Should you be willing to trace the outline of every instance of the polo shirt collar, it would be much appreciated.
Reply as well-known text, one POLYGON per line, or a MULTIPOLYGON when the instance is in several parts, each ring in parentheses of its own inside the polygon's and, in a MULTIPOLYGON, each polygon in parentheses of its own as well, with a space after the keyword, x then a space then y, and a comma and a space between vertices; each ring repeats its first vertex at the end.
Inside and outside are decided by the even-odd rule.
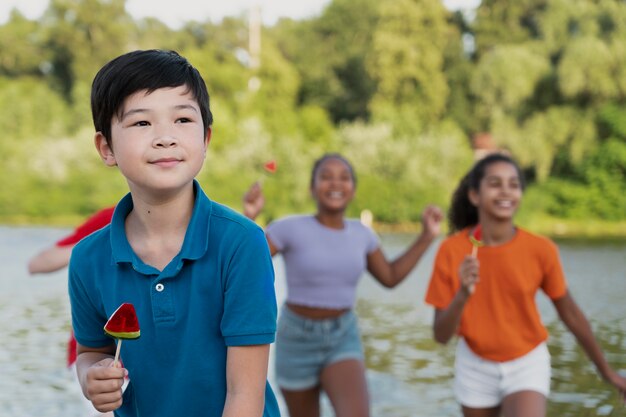
MULTIPOLYGON (((192 216, 188 225, 183 244, 180 253, 176 256, 182 259, 186 259, 193 260, 201 258, 206 252, 208 248, 208 242, 210 218, 212 213, 213 203, 206 195, 195 179, 193 183, 195 199, 192 216)), ((112 261, 117 264, 126 262, 128 263, 141 262, 134 253, 129 243, 125 233, 125 219, 132 209, 133 205, 131 194, 129 193, 120 200, 116 207, 111 221, 110 236, 112 251, 112 261)))

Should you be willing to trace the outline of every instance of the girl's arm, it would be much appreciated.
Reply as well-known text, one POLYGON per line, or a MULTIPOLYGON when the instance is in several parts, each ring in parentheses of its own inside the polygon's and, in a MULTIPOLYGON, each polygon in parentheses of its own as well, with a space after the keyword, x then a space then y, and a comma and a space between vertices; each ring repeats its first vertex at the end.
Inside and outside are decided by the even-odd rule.
MULTIPOLYGON (((243 198, 243 214, 247 217, 254 221, 263 209, 265 202, 261 187, 259 182, 255 182, 246 193, 243 198)), ((276 255, 279 251, 269 238, 266 236, 271 256, 276 255)))
POLYGON ((617 387, 623 397, 626 392, 626 378, 622 377, 609 366, 599 345, 592 331, 590 324, 582 311, 576 303, 568 291, 565 296, 552 301, 558 313, 559 317, 576 338, 578 342, 585 351, 587 355, 594 364, 602 377, 607 381, 617 387))
POLYGON ((226 375, 227 381, 227 391, 226 400, 223 412, 223 417, 262 417, 264 410, 265 393, 269 355, 269 345, 255 345, 251 346, 228 346, 226 375))
POLYGON ((380 248, 377 249, 367 256, 367 268, 371 275, 384 286, 388 288, 392 288, 402 282, 419 261, 425 252, 440 232, 440 226, 443 215, 440 209, 434 206, 428 206, 424 211, 422 215, 422 232, 409 248, 401 255, 392 262, 388 262, 380 248))
POLYGON ((469 297, 469 292, 463 289, 460 289, 449 306, 445 309, 436 309, 433 324, 433 330, 434 338, 438 343, 447 344, 451 338, 455 335, 460 323, 462 313, 465 303, 469 297))
POLYGON ((479 262, 477 258, 467 255, 459 267, 458 273, 461 285, 449 305, 444 309, 436 309, 433 325, 434 338, 438 343, 445 344, 455 335, 460 323, 461 318, 464 307, 472 292, 471 288, 478 282, 479 262))
POLYGON ((259 182, 255 182, 248 190, 244 195, 242 200, 243 204, 243 214, 252 220, 255 220, 256 218, 264 208, 265 202, 264 196, 262 192, 261 186, 259 182))
POLYGON ((55 272, 67 266, 69 262, 70 256, 74 245, 60 246, 54 245, 40 252, 29 260, 28 265, 28 270, 30 274, 55 272))
POLYGON ((92 348, 77 344, 77 352, 76 369, 78 377, 84 396, 91 401, 93 405, 98 411, 105 412, 112 411, 118 408, 122 405, 122 388, 127 371, 118 363, 118 367, 112 367, 113 357, 115 350, 115 344, 101 348, 92 348))

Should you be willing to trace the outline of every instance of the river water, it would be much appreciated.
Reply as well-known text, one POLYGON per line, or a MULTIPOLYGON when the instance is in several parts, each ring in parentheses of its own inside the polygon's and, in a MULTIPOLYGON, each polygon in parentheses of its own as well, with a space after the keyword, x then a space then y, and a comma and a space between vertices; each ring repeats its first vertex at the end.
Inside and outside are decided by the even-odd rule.
MULTIPOLYGON (((65 366, 66 342, 69 331, 69 307, 66 288, 66 271, 31 278, 26 271, 26 263, 31 256, 67 233, 68 229, 29 227, 0 227, 0 331, 3 336, 0 351, 0 417, 85 417, 80 391, 65 366)), ((403 417, 460 416, 460 411, 452 395, 452 368, 455 345, 439 346, 431 338, 432 308, 424 304, 423 299, 437 244, 435 244, 405 282, 393 290, 384 289, 367 275, 361 282, 357 307, 367 359, 367 376, 371 393, 373 417, 403 417)), ((574 297, 589 319, 610 363, 618 370, 626 372, 626 242, 558 242, 565 271, 574 297)), ((612 388, 600 380, 590 362, 557 317, 551 304, 540 294, 538 301, 541 313, 551 335, 548 344, 553 360, 552 394, 549 399, 548 415, 561 417, 610 416, 626 416, 626 410, 612 388)), ((389 258, 398 254, 412 241, 409 235, 382 235, 383 250, 389 258)), ((283 301, 285 293, 282 261, 278 257, 275 261, 277 297, 283 301)), ((332 415, 324 398, 324 417, 332 415)), ((270 367, 270 383, 274 373, 270 367)))

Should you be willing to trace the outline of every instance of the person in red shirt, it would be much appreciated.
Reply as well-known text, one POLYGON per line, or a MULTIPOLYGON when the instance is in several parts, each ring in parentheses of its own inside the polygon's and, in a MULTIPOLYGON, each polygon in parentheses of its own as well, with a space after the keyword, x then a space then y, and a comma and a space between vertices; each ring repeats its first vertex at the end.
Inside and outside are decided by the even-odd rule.
POLYGON ((563 322, 572 333, 605 380, 616 387, 623 398, 626 391, 626 379, 611 368, 593 334, 589 322, 570 294, 560 261, 557 246, 549 239, 526 231, 514 224, 514 216, 521 201, 524 186, 521 170, 510 156, 494 153, 477 162, 461 182, 454 194, 448 215, 451 235, 441 243, 424 301, 436 308, 433 326, 435 341, 445 344, 458 334, 455 367, 454 393, 465 417, 479 417, 516 416, 541 417, 546 415, 551 373, 550 356, 546 344, 548 333, 541 321, 535 302, 536 292, 540 289, 550 298, 563 322), (479 226, 482 231, 482 244, 474 255, 470 238, 479 226))
POLYGON ((29 274, 48 273, 58 271, 68 265, 72 249, 81 239, 109 224, 115 207, 108 207, 97 212, 88 218, 85 222, 80 225, 69 235, 61 239, 51 246, 43 250, 31 258, 28 264, 28 270, 29 274))
MULTIPOLYGON (((73 232, 59 240, 55 244, 44 249, 32 257, 28 263, 28 271, 30 275, 45 273, 52 273, 67 267, 73 247, 77 243, 83 238, 109 224, 113 214, 114 206, 102 209, 95 213, 79 226, 75 228, 73 232)), ((70 370, 74 366, 77 354, 76 351, 77 344, 72 331, 68 340, 67 351, 67 365, 70 370)), ((112 413, 101 414, 94 409, 90 402, 85 400, 88 407, 94 416, 112 416, 112 413)))

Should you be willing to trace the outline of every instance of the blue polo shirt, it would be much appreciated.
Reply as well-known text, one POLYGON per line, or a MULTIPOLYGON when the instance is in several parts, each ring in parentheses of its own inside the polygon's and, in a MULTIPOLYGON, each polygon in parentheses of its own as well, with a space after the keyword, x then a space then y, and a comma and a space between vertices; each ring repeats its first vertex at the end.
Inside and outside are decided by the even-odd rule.
MULTIPOLYGON (((141 338, 123 341, 121 349, 122 360, 129 373, 130 382, 124 393, 123 406, 116 411, 116 416, 170 417, 175 416, 222 416, 226 394, 226 363, 228 346, 269 344, 274 341, 276 326, 276 308, 273 265, 263 230, 250 220, 228 208, 210 200, 194 180, 195 202, 193 212, 180 253, 161 272, 142 262, 134 253, 125 235, 125 219, 133 206, 130 194, 126 195, 116 207, 111 224, 80 241, 73 250, 69 268, 69 293, 72 311, 72 323, 76 339, 83 346, 102 347, 112 342, 102 329, 110 315, 124 302, 132 303, 136 310, 141 332, 141 338)), ((279 409, 271 387, 266 383, 264 416, 280 416, 279 409)))

